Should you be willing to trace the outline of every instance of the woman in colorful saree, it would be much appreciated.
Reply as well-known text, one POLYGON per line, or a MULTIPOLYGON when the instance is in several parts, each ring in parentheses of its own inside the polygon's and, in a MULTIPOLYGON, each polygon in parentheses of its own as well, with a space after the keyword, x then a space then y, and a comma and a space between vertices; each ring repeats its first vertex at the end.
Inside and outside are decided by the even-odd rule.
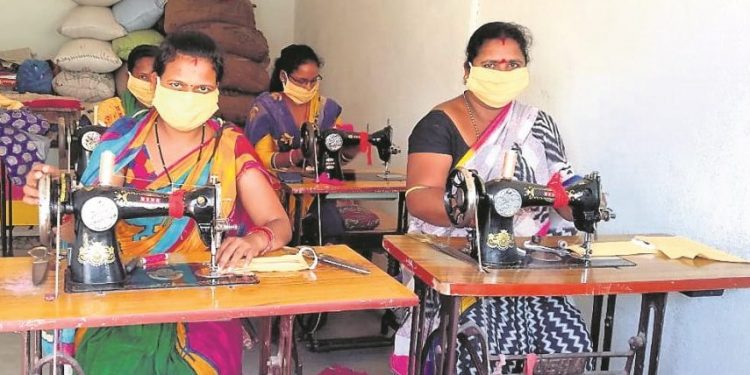
MULTIPOLYGON (((302 166, 304 159, 300 147, 300 129, 303 123, 316 123, 321 130, 340 126, 342 107, 333 100, 320 95, 320 82, 322 78, 319 73, 322 62, 313 49, 306 45, 289 45, 282 50, 280 57, 276 59, 270 85, 270 91, 257 97, 249 113, 245 128, 245 133, 256 149, 264 165, 273 172, 302 166)), ((343 222, 333 202, 323 200, 321 207, 321 215, 324 221, 322 228, 324 238, 330 239, 344 232, 343 222)), ((341 158, 343 163, 350 161, 358 151, 358 146, 344 148, 341 158)), ((312 232, 317 233, 317 227, 313 224, 317 214, 312 214, 305 222, 311 225, 305 225, 306 238, 312 232)), ((309 207, 312 199, 305 199, 305 207, 309 207)))
MULTIPOLYGON (((103 136, 100 144, 92 155, 92 161, 81 177, 82 184, 97 185, 99 159, 105 150, 115 153, 115 184, 163 192, 207 184, 209 175, 216 175, 222 183, 222 211, 230 220, 241 225, 238 233, 225 239, 219 249, 218 261, 221 268, 240 265, 269 250, 283 246, 291 238, 290 224, 262 166, 258 161, 251 145, 240 130, 211 118, 218 108, 218 85, 223 71, 221 55, 210 37, 194 32, 172 33, 161 46, 151 79, 156 88, 152 110, 136 119, 124 116, 103 136)), ((242 374, 242 329, 239 320, 213 322, 156 324, 118 327, 79 329, 76 334, 76 358, 88 374, 242 374)), ((162 217, 126 220, 118 223, 117 234, 125 260, 136 256, 173 252, 186 253, 207 251, 193 222, 188 218, 176 219, 162 217)), ((36 181, 43 171, 51 171, 49 166, 41 166, 27 178, 27 201, 33 202, 37 196, 36 181)))
MULTIPOLYGON (((462 94, 435 107, 416 125, 409 139, 409 153, 407 171, 407 204, 410 216, 409 231, 444 236, 465 236, 465 230, 453 230, 443 205, 445 182, 451 169, 458 166, 477 170, 484 180, 497 178, 501 172, 502 155, 508 150, 515 150, 518 156, 515 179, 542 184, 559 179, 566 185, 578 179, 568 162, 558 129, 551 117, 535 107, 514 100, 528 86, 529 76, 527 68, 529 39, 526 29, 518 25, 493 21, 482 26, 474 32, 467 45, 464 78, 467 88, 462 94)), ((579 311, 564 297, 526 297, 476 298, 468 297, 462 302, 459 326, 476 324, 487 337, 490 356, 542 353, 592 351, 592 343, 579 311)), ((515 218, 515 236, 560 234, 574 230, 572 224, 564 220, 572 218, 569 209, 552 210, 538 207, 525 210, 515 218)), ((397 332, 392 367, 397 374, 405 374, 408 361, 409 323, 397 332)), ((459 344, 457 374, 473 374, 470 353, 479 350, 479 337, 470 337, 468 346, 459 344)), ((433 295, 429 300, 435 302, 427 312, 428 333, 436 327, 437 298, 433 295)), ((502 367, 502 373, 519 372, 521 363, 509 363, 502 367)), ((498 363, 492 363, 493 373, 499 373, 498 363)))

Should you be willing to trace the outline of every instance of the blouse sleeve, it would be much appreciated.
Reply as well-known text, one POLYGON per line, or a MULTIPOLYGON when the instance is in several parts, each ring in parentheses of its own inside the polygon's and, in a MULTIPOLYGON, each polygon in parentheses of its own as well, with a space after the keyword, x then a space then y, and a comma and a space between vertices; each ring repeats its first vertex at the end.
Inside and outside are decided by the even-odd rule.
POLYGON ((414 153, 435 153, 452 155, 452 137, 450 131, 452 122, 448 116, 442 111, 431 111, 416 124, 409 138, 409 154, 414 153))

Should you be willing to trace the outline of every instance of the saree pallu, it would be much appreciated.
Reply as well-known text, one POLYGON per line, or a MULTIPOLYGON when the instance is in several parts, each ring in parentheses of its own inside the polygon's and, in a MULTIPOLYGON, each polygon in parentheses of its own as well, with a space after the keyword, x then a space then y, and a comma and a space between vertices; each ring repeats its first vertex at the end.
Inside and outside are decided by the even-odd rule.
MULTIPOLYGON (((488 342, 488 348, 490 356, 542 353, 583 352, 592 350, 592 343, 580 313, 565 297, 512 297, 482 298, 466 297, 461 300, 459 327, 466 325, 476 325, 482 330, 488 342)), ((505 151, 510 150, 516 151, 518 158, 514 175, 517 180, 542 184, 547 184, 554 174, 559 174, 565 186, 579 180, 568 162, 563 144, 554 121, 545 113, 536 108, 513 101, 497 116, 455 166, 474 169, 484 181, 498 178, 502 171, 502 162, 505 151)), ((561 218, 555 211, 544 206, 523 209, 514 219, 514 231, 516 236, 523 236, 572 233, 575 229, 572 224, 561 218)), ((409 320, 396 333, 394 355, 391 360, 393 370, 397 375, 406 374, 404 366, 408 361, 411 321, 409 320)), ((475 374, 470 354, 479 350, 480 337, 469 336, 467 346, 458 343, 457 374, 475 374)), ((432 225, 414 217, 409 217, 409 231, 442 236, 465 236, 465 229, 440 227, 432 225)), ((425 332, 432 332, 439 324, 439 301, 435 292, 431 291, 428 295, 425 332)), ((502 367, 502 373, 513 373, 521 370, 521 363, 509 363, 502 367)))
MULTIPOLYGON (((155 324, 89 329, 79 329, 76 335, 76 358, 89 374, 241 374, 242 329, 238 320, 216 322, 155 324)), ((222 214, 240 225, 239 236, 252 224, 237 199, 237 179, 245 170, 256 169, 266 173, 254 156, 252 147, 240 130, 232 126, 224 127, 214 119, 205 123, 216 134, 169 167, 169 173, 176 187, 188 188, 207 184, 209 175, 217 175, 222 183, 222 214)), ((99 160, 103 151, 108 150, 115 154, 115 173, 124 175, 126 186, 168 193, 172 187, 163 169, 152 165, 144 143, 159 114, 152 110, 140 119, 124 118, 118 121, 103 137, 81 179, 85 185, 97 184, 99 160)), ((186 218, 176 219, 161 217, 118 221, 116 229, 124 259, 143 255, 173 252, 185 253, 207 251, 192 220, 186 218)))

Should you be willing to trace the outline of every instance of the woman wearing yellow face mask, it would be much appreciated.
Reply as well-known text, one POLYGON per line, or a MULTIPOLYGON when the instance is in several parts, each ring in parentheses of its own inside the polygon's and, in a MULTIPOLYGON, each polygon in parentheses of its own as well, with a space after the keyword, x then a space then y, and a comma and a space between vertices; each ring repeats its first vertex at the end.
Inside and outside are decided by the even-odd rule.
MULTIPOLYGON (((501 157, 506 150, 515 150, 519 156, 514 178, 545 185, 554 179, 568 185, 578 179, 568 162, 559 131, 551 117, 539 109, 515 100, 528 85, 529 39, 527 30, 520 25, 493 21, 482 26, 474 32, 467 45, 463 79, 467 90, 456 97, 436 106, 415 127, 409 139, 409 153, 407 169, 407 205, 410 216, 409 231, 429 234, 461 236, 466 234, 463 230, 450 231, 451 224, 443 205, 446 180, 451 169, 458 166, 477 170, 484 181, 499 177, 501 157)), ((536 353, 592 351, 592 343, 578 310, 563 297, 516 297, 504 298, 467 299, 463 301, 459 325, 476 323, 488 337, 490 356, 536 353)), ((568 207, 556 211, 546 208, 527 209, 515 217, 515 236, 556 234, 570 234, 574 226, 561 218, 571 219, 568 207)), ((395 374, 405 374, 408 361, 410 327, 405 325, 397 333, 392 364, 395 374)), ((480 349, 459 344, 457 374, 467 374, 474 365, 469 354, 480 349)), ((504 366, 503 374, 520 371, 520 364, 511 363, 504 366)), ((434 316, 436 310, 429 310, 427 314, 434 316)))
POLYGON ((122 92, 119 97, 110 98, 101 102, 97 103, 98 109, 96 122, 101 125, 110 126, 122 116, 128 116, 130 117, 144 114, 146 109, 151 108, 155 88, 150 79, 154 69, 154 61, 159 52, 158 47, 150 45, 141 45, 134 48, 128 56, 127 65, 128 72, 127 89, 122 92))
MULTIPOLYGON (((99 159, 105 150, 115 154, 115 185, 178 194, 197 186, 206 186, 210 175, 216 175, 222 184, 222 214, 239 227, 238 233, 232 233, 222 242, 217 259, 221 268, 241 267, 254 257, 287 244, 291 236, 290 224, 270 182, 269 176, 255 156, 253 148, 240 129, 211 118, 218 109, 218 84, 223 74, 223 61, 215 43, 208 36, 195 32, 177 32, 169 35, 160 47, 150 79, 155 89, 152 108, 142 116, 121 118, 104 134, 80 180, 86 186, 97 184, 99 159)), ((239 320, 216 322, 180 323, 81 329, 76 332, 76 357, 87 374, 240 374, 242 366, 242 332, 239 320)), ((140 256, 168 253, 208 252, 193 221, 187 218, 156 217, 119 221, 115 228, 125 261, 140 256)), ((37 183, 42 174, 56 172, 51 166, 36 166, 27 177, 24 201, 35 205, 38 196, 37 183)))
MULTIPOLYGON (((313 49, 306 45, 291 45, 284 48, 275 63, 270 85, 270 92, 264 93, 257 97, 248 115, 248 119, 245 125, 245 133, 255 147, 264 165, 272 171, 300 167, 304 160, 300 147, 300 129, 303 123, 318 123, 321 130, 340 126, 342 107, 333 100, 320 95, 320 84, 322 77, 319 72, 322 62, 313 49)), ((324 241, 336 242, 335 238, 344 232, 343 220, 332 201, 322 201, 321 212, 324 241)), ((317 233, 317 229, 313 230, 315 219, 311 216, 304 223, 307 242, 318 243, 308 235, 312 232, 317 233)), ((343 149, 342 162, 346 162, 352 159, 358 151, 358 146, 343 149)), ((309 207, 312 201, 309 197, 305 202, 305 207, 309 207)))
POLYGON ((248 119, 245 125, 245 133, 256 148, 265 166, 273 170, 301 166, 303 158, 300 148, 300 128, 303 123, 317 121, 321 129, 327 129, 341 124, 340 115, 343 108, 333 100, 320 95, 320 82, 322 78, 319 72, 322 63, 320 57, 307 45, 290 45, 283 49, 279 58, 275 61, 274 70, 271 77, 270 90, 257 97, 248 115, 248 119))

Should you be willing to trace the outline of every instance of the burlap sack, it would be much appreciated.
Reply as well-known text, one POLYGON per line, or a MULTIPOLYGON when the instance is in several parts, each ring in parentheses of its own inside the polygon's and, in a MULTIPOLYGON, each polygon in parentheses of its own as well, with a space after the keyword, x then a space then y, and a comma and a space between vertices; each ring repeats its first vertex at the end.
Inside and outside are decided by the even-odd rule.
POLYGON ((169 0, 165 8, 165 17, 164 28, 167 33, 171 33, 178 30, 182 26, 195 23, 210 22, 222 22, 251 28, 255 28, 255 23, 253 9, 253 5, 250 0, 169 0))

